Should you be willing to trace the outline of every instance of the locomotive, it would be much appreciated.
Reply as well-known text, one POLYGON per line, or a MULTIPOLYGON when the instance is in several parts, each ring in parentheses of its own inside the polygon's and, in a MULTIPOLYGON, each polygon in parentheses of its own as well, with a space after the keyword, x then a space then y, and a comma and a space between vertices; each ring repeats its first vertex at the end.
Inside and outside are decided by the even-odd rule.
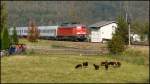
POLYGON ((85 41, 87 38, 88 34, 88 30, 86 26, 82 24, 76 23, 66 23, 62 24, 62 25, 58 27, 57 34, 57 39, 59 40, 61 40, 64 39, 62 40, 66 39, 76 41, 85 41))
MULTIPOLYGON (((85 25, 77 23, 62 23, 61 25, 51 26, 38 26, 39 36, 39 38, 46 39, 52 39, 61 40, 65 40, 80 41, 85 41, 87 39, 88 35, 88 29, 85 25)), ((17 35, 20 37, 27 37, 28 33, 28 27, 16 27, 17 35)), ((9 28, 9 34, 12 35, 13 28, 9 28)))

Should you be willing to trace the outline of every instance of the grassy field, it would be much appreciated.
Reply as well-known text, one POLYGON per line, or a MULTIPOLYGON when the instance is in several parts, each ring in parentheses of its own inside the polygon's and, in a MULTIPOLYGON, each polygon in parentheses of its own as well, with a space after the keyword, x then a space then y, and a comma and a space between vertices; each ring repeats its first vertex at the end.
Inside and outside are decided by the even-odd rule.
POLYGON ((32 55, 27 56, 25 55, 15 55, 17 56, 7 57, 3 57, 1 60, 1 82, 4 83, 38 83, 49 83, 47 82, 56 83, 78 83, 76 82, 83 83, 124 83, 135 82, 133 83, 141 82, 139 83, 148 82, 149 80, 149 70, 148 66, 136 64, 124 61, 118 60, 122 62, 122 66, 119 68, 111 68, 107 71, 103 68, 105 67, 100 67, 100 70, 94 70, 93 63, 100 64, 101 61, 108 60, 114 60, 114 59, 104 56, 105 57, 97 56, 92 56, 88 57, 80 56, 72 56, 70 55, 62 56, 52 55, 54 56, 46 55, 48 56, 42 55, 44 56, 32 55), (76 69, 74 68, 76 64, 81 63, 84 61, 88 61, 89 62, 89 66, 88 68, 76 69))
MULTIPOLYGON (((69 55, 51 55, 32 53, 17 55, 12 56, 8 57, 2 57, 1 60, 1 82, 4 83, 149 83, 149 53, 148 48, 139 47, 136 49, 137 47, 133 47, 131 48, 126 50, 123 54, 119 55, 115 55, 115 56, 107 54, 108 55, 89 56, 69 55), (112 68, 112 67, 107 71, 103 68, 105 67, 100 67, 100 70, 94 70, 93 64, 100 64, 101 61, 106 61, 104 60, 108 60, 108 61, 112 60, 117 60, 121 62, 122 66, 119 68, 112 68), (87 68, 77 69, 73 68, 78 64, 84 62, 84 61, 88 61, 89 63, 89 67, 87 68)), ((46 46, 45 42, 46 43, 50 42, 49 41, 45 41, 43 40, 36 44, 29 43, 26 41, 21 41, 29 45, 35 45, 35 46, 39 45, 46 46)))
POLYGON ((84 49, 100 49, 105 47, 107 45, 98 43, 82 42, 77 42, 67 41, 63 41, 49 40, 41 40, 41 39, 37 41, 39 42, 33 43, 32 43, 25 39, 20 39, 19 41, 20 43, 24 43, 30 46, 42 46, 46 47, 44 46, 51 48, 69 48, 84 49))

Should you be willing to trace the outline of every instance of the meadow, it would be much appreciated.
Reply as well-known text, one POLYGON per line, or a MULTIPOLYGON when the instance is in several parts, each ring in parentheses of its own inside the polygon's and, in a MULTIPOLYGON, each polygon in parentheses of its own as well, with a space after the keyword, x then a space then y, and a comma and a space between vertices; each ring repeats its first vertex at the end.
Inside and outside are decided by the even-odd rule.
MULTIPOLYGON (((119 55, 110 55, 110 54, 90 56, 70 55, 57 55, 41 54, 33 53, 23 54, 6 57, 2 57, 1 60, 1 82, 4 83, 149 83, 149 53, 148 48, 140 49, 136 50, 136 48, 131 48, 126 50, 123 54, 119 55), (105 60, 112 61, 116 60, 121 62, 122 66, 118 68, 116 68, 110 67, 107 72, 104 67, 100 66, 100 70, 95 70, 93 66, 93 64, 100 64, 100 62, 105 61, 105 60), (86 61, 90 62, 88 68, 75 69, 75 66, 80 63, 84 62, 86 61)), ((44 46, 45 44, 46 41, 43 41, 44 46)), ((40 46, 42 43, 41 41, 40 46)))

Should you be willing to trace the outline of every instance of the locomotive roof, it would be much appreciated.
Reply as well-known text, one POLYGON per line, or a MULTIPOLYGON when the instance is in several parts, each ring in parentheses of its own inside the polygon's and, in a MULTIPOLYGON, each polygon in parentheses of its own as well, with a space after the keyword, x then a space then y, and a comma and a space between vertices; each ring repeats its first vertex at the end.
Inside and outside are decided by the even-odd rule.
POLYGON ((63 22, 65 23, 61 23, 60 26, 70 26, 73 25, 71 26, 76 25, 80 25, 78 24, 82 25, 78 22, 63 22))
POLYGON ((65 24, 61 24, 60 27, 64 27, 69 28, 77 26, 85 26, 85 25, 78 23, 67 23, 65 24))
MULTIPOLYGON (((49 28, 54 29, 58 28, 58 26, 37 26, 38 29, 48 29, 49 28)), ((28 29, 28 27, 16 27, 16 29, 28 29)), ((9 28, 12 29, 13 29, 13 27, 9 28)))

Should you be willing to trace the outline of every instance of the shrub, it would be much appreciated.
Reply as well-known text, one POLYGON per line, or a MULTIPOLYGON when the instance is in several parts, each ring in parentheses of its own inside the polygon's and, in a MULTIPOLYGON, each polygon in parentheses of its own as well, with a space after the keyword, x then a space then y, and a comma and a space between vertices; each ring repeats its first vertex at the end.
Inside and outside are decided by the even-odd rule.
POLYGON ((114 35, 111 41, 108 42, 108 51, 109 49, 110 53, 115 54, 119 54, 125 50, 125 48, 124 44, 125 44, 122 38, 120 38, 122 37, 118 35, 114 35))

